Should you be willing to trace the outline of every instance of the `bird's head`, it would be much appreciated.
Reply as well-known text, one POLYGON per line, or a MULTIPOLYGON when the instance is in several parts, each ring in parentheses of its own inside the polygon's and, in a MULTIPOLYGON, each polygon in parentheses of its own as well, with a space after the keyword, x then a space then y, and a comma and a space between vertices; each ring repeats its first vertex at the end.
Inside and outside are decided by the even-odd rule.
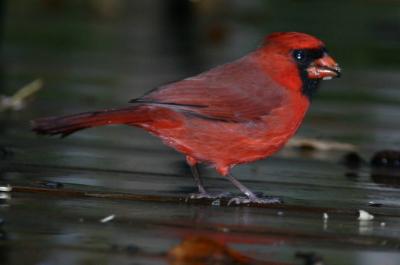
POLYGON ((310 98, 317 88, 320 80, 326 80, 340 76, 341 69, 332 57, 328 53, 324 43, 315 37, 304 33, 294 32, 278 32, 267 36, 261 48, 263 63, 268 73, 278 82, 282 84, 289 89, 300 91, 310 98))

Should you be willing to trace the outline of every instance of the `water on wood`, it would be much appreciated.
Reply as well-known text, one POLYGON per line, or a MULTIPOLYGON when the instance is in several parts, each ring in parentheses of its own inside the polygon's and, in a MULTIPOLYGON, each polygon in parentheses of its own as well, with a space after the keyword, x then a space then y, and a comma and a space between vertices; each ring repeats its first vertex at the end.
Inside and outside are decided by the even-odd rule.
MULTIPOLYGON (((38 78, 44 80, 44 86, 22 110, 0 111, 0 264, 225 264, 235 262, 245 264, 322 264, 398 265, 400 260, 400 194, 399 157, 392 153, 381 153, 374 160, 375 168, 370 167, 370 160, 377 151, 399 149, 400 85, 399 41, 399 4, 390 1, 376 5, 372 2, 337 3, 329 1, 294 2, 290 1, 85 1, 40 1, 40 4, 17 0, 2 5, 2 30, 1 95, 11 96, 21 87, 38 78), (256 47, 265 33, 289 30, 306 31, 322 38, 343 69, 343 78, 323 83, 298 136, 347 145, 324 144, 317 149, 308 143, 300 147, 289 146, 269 159, 235 168, 233 173, 246 185, 255 191, 281 197, 285 204, 259 207, 255 205, 226 207, 227 201, 187 201, 187 195, 195 190, 190 172, 181 155, 165 147, 158 140, 139 129, 124 127, 105 127, 83 131, 64 139, 35 136, 29 129, 29 120, 40 116, 57 115, 123 105, 128 101, 161 84, 194 74, 218 64, 237 58, 256 47), (375 217, 359 221, 359 210, 364 210, 375 217), (382 164, 391 165, 392 169, 380 168, 382 164)), ((228 182, 205 166, 200 170, 210 191, 238 192, 228 182)))

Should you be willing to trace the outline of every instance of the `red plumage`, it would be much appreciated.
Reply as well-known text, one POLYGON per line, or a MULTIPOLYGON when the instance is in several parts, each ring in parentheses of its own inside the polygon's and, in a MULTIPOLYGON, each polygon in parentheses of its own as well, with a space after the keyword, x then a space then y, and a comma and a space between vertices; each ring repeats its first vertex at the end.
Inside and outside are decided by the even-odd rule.
POLYGON ((201 194, 205 196, 205 191, 194 167, 196 163, 203 162, 210 164, 221 174, 226 176, 254 202, 267 202, 256 196, 232 177, 229 172, 234 165, 249 162, 269 156, 281 148, 296 131, 300 125, 309 106, 309 91, 317 89, 318 80, 338 76, 340 69, 331 57, 327 55, 324 45, 319 39, 303 33, 289 32, 287 33, 274 33, 267 37, 261 48, 233 62, 220 66, 198 75, 178 82, 162 86, 132 101, 132 106, 124 108, 98 111, 59 117, 44 118, 33 121, 33 130, 41 134, 60 134, 64 136, 84 128, 113 124, 123 124, 141 127, 162 139, 163 142, 186 155, 188 163, 193 167, 193 172, 201 194))

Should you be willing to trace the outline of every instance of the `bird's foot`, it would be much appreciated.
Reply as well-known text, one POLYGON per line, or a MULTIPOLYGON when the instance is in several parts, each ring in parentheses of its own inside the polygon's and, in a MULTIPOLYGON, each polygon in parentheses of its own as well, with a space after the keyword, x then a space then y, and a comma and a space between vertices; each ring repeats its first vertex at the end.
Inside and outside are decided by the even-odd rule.
POLYGON ((284 202, 279 198, 277 197, 263 196, 265 197, 235 197, 229 200, 227 205, 229 206, 231 205, 250 204, 280 204, 284 202))
POLYGON ((232 194, 228 192, 200 192, 198 193, 193 193, 189 195, 189 199, 218 199, 223 198, 230 197, 232 194))

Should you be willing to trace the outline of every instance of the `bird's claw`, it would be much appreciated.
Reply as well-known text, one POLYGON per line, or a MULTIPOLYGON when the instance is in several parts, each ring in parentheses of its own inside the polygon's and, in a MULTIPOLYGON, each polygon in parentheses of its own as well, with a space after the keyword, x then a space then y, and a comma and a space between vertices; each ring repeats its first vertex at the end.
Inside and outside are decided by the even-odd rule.
POLYGON ((218 199, 226 197, 230 197, 231 195, 231 193, 227 192, 214 192, 208 193, 210 192, 205 193, 201 193, 202 192, 198 193, 193 193, 189 195, 189 199, 193 199, 191 200, 198 199, 218 199))
POLYGON ((230 199, 227 204, 229 206, 233 204, 233 205, 248 204, 252 203, 257 204, 280 204, 284 202, 279 198, 275 197, 256 197, 252 198, 246 197, 235 197, 231 199, 230 199))

